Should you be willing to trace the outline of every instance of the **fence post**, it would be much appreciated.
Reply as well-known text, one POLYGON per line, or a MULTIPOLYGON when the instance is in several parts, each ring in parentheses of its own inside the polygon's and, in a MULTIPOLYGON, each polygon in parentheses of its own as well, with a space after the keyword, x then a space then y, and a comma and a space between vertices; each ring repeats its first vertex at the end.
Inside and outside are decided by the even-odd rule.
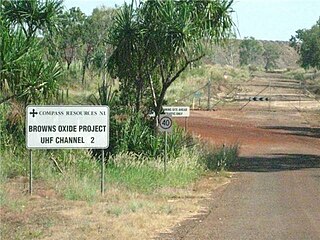
POLYGON ((210 109, 210 105, 211 91, 211 80, 210 78, 207 84, 208 88, 208 92, 207 107, 208 112, 210 109))
POLYGON ((269 80, 269 100, 268 98, 269 102, 268 100, 269 104, 269 113, 271 110, 271 80, 269 80))

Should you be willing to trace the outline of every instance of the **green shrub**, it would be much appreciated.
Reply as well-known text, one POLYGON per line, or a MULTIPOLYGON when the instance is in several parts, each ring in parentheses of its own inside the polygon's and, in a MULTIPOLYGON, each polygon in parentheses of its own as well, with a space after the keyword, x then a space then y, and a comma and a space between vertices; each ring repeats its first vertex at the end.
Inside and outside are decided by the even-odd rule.
MULTIPOLYGON (((121 153, 130 152, 150 158, 155 158, 163 153, 165 141, 165 137, 164 134, 158 133, 155 132, 152 126, 152 120, 147 119, 140 114, 131 114, 131 116, 126 118, 114 125, 111 131, 116 137, 117 140, 111 143, 111 151, 112 155, 121 153)), ((174 157, 178 156, 181 150, 187 143, 188 138, 182 129, 175 126, 172 134, 168 135, 168 155, 174 157)))

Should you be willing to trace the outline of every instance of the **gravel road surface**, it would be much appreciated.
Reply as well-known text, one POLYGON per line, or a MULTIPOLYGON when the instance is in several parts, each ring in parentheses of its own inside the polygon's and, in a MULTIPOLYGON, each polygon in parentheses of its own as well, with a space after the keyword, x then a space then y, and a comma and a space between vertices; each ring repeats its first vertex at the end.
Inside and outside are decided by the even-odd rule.
POLYGON ((319 114, 313 119, 309 118, 309 124, 313 120, 313 126, 307 124, 301 116, 292 117, 289 112, 283 115, 279 114, 264 112, 259 113, 255 112, 255 119, 250 112, 238 113, 236 115, 229 111, 221 112, 193 112, 189 122, 189 131, 194 133, 216 144, 231 144, 236 143, 240 144, 240 161, 230 184, 221 188, 212 194, 212 198, 203 204, 208 207, 206 213, 184 222, 174 229, 172 234, 162 234, 159 239, 179 239, 192 240, 199 239, 232 240, 241 239, 245 240, 252 239, 294 239, 299 240, 320 239, 320 127, 315 125, 319 120, 319 114), (251 121, 243 121, 247 117, 251 121))

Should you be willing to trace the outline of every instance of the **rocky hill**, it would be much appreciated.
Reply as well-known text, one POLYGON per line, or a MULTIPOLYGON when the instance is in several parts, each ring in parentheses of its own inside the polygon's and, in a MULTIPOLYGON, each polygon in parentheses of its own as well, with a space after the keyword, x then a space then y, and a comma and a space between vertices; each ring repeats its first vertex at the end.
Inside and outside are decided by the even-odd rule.
MULTIPOLYGON (((209 54, 207 54, 205 61, 207 63, 226 65, 230 65, 235 67, 239 65, 239 47, 242 40, 232 40, 223 46, 210 46, 209 50, 209 54)), ((276 49, 280 52, 280 56, 277 62, 277 67, 281 69, 286 68, 296 68, 300 66, 297 63, 299 57, 297 53, 294 49, 290 47, 288 41, 270 41, 260 40, 261 45, 270 44, 274 45, 276 49)), ((265 64, 262 54, 256 61, 253 65, 263 68, 265 64)))

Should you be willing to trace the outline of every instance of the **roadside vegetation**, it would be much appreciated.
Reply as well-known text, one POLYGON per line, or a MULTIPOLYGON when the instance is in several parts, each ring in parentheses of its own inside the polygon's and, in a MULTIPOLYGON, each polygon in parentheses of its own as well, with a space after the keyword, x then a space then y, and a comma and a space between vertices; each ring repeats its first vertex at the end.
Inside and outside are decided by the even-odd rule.
MULTIPOLYGON (((165 231, 167 227, 174 225, 176 221, 190 215, 196 214, 201 209, 195 202, 207 197, 212 188, 225 183, 230 175, 223 172, 237 162, 238 146, 222 148, 215 148, 211 146, 204 147, 204 143, 186 134, 176 126, 175 133, 169 136, 168 157, 165 172, 163 157, 164 139, 161 134, 151 139, 143 129, 138 130, 140 122, 135 122, 131 129, 141 138, 135 141, 130 138, 122 140, 121 149, 117 149, 118 153, 110 154, 105 170, 105 196, 100 195, 100 163, 88 150, 33 150, 34 197, 29 197, 28 186, 29 152, 24 148, 24 144, 14 147, 16 139, 6 132, 2 132, 1 160, 0 164, 1 188, 0 196, 1 212, 1 236, 6 239, 26 238, 31 239, 50 237, 62 239, 69 238, 81 239, 85 236, 89 237, 96 236, 97 232, 93 230, 103 221, 116 223, 101 230, 105 236, 115 239, 125 239, 131 236, 131 232, 135 232, 133 239, 146 239, 160 231, 165 231), (55 228, 67 228, 69 231, 54 231, 55 228), (62 219, 67 224, 63 224, 58 219, 62 219)), ((1 120, 1 126, 4 130, 5 121, 1 120)))
MULTIPOLYGON (((71 238, 63 235, 64 231, 59 231, 60 237, 55 235, 54 228, 60 224, 59 219, 66 219, 64 212, 78 204, 82 206, 81 211, 86 208, 102 210, 94 217, 109 220, 124 216, 129 218, 139 216, 146 222, 159 215, 164 229, 181 217, 197 213, 200 209, 189 203, 178 206, 189 196, 198 200, 210 191, 193 193, 192 189, 205 178, 217 179, 216 184, 226 182, 223 172, 236 161, 238 146, 222 148, 204 147, 200 139, 189 135, 176 125, 168 138, 168 159, 164 164, 164 136, 156 131, 154 120, 148 116, 151 110, 160 115, 169 88, 191 64, 203 58, 205 49, 202 40, 205 35, 218 44, 225 38, 233 24, 230 16, 232 1, 181 4, 174 1, 147 1, 136 8, 126 5, 118 9, 95 9, 91 16, 86 16, 76 7, 64 12, 61 2, 53 0, 43 1, 14 1, 2 0, 0 7, 1 12, 0 19, 0 76, 1 80, 0 104, 1 152, 0 171, 1 239, 34 239, 48 237, 62 239, 71 238), (105 197, 100 194, 100 150, 33 150, 33 163, 34 196, 28 196, 29 151, 25 149, 25 107, 30 104, 84 104, 107 105, 111 108, 110 125, 110 147, 106 150, 107 158, 105 165, 105 197), (180 202, 168 204, 167 200, 181 198, 180 202)), ((77 223, 77 217, 69 211, 68 231, 76 240, 79 230, 73 231, 71 226, 85 228, 89 234, 90 227, 77 223)), ((148 228, 143 240, 155 232, 148 228)), ((127 239, 130 234, 120 235, 119 239, 127 239)), ((131 219, 134 231, 139 227, 131 219)), ((117 232, 115 227, 106 237, 117 232)))
MULTIPOLYGON (((62 2, 51 0, 40 2, 35 0, 29 1, 5 1, 1 2, 1 76, 1 149, 3 157, 1 172, 5 179, 25 175, 27 170, 26 161, 28 153, 25 149, 24 123, 25 119, 25 107, 30 104, 88 104, 107 105, 111 108, 110 125, 111 129, 110 146, 106 151, 108 155, 108 170, 112 168, 117 169, 124 165, 113 162, 119 156, 126 156, 136 163, 141 162, 140 169, 145 167, 163 171, 158 167, 163 158, 164 136, 156 132, 153 118, 149 118, 148 114, 152 110, 159 116, 169 87, 194 63, 203 58, 205 49, 204 36, 208 37, 217 44, 227 38, 233 24, 230 14, 232 1, 181 4, 174 1, 147 1, 136 8, 127 4, 117 9, 95 9, 91 16, 85 16, 77 7, 63 12, 62 2), (134 37, 127 34, 134 32, 134 37), (12 157, 17 159, 12 164, 12 157), (166 8, 166 12, 159 9, 166 8), (128 54, 131 58, 124 57, 128 54)), ((47 159, 35 162, 34 176, 41 179, 50 178, 57 173, 63 175, 79 163, 79 168, 75 167, 81 178, 87 169, 94 169, 100 158, 101 151, 72 151, 71 155, 65 151, 47 150, 36 152, 35 158, 47 159), (46 170, 43 176, 40 170, 43 163, 46 170)), ((206 168, 200 155, 201 144, 177 127, 168 140, 168 171, 165 175, 170 176, 170 163, 173 162, 173 169, 185 169, 174 162, 184 157, 186 169, 195 171, 194 177, 190 177, 190 182, 199 177, 206 168)), ((138 167, 128 167, 133 170, 138 167)))
MULTIPOLYGON (((78 7, 64 11, 61 2, 55 0, 39 1, 1 0, 0 5, 0 161, 0 177, 1 239, 35 239, 53 236, 57 239, 81 238, 81 233, 89 234, 101 228, 99 218, 108 223, 116 221, 104 235, 117 239, 125 239, 145 227, 145 232, 136 234, 136 239, 147 239, 155 230, 164 229, 187 216, 199 212, 192 199, 198 200, 206 197, 213 185, 218 186, 226 182, 230 174, 225 172, 237 164, 239 146, 214 146, 206 144, 200 139, 187 133, 176 124, 168 139, 168 160, 164 162, 164 136, 156 131, 155 120, 149 117, 149 112, 154 112, 158 117, 164 104, 185 105, 198 108, 207 108, 208 91, 213 102, 218 101, 236 86, 250 79, 252 70, 275 70, 279 53, 272 47, 261 47, 253 38, 240 41, 232 38, 234 24, 231 18, 233 1, 180 2, 174 1, 145 1, 138 6, 124 5, 118 9, 98 8, 93 10, 92 15, 86 16, 78 7), (57 104, 107 105, 111 108, 110 125, 110 146, 106 151, 107 158, 105 171, 106 195, 100 196, 100 180, 101 150, 33 150, 33 175, 35 182, 35 197, 28 197, 29 152, 25 149, 25 107, 30 104, 57 104), (211 47, 223 49, 227 65, 215 64, 218 53, 211 47), (59 235, 54 235, 56 226, 65 227, 68 231, 59 231, 59 235), (255 64, 257 56, 264 60, 263 64, 255 64), (125 230, 121 223, 130 223, 125 230), (118 237, 112 234, 121 231, 118 237)), ((297 70, 287 74, 295 78, 306 78, 306 74, 297 70)))

